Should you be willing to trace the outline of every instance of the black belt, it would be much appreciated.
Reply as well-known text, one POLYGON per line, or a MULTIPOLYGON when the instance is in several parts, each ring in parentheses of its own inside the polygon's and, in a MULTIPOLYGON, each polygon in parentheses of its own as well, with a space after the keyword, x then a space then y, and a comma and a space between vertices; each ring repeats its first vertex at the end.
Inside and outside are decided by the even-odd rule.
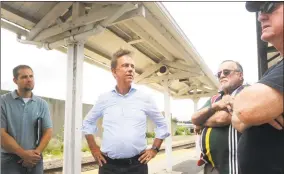
POLYGON ((141 155, 137 155, 135 156, 130 158, 114 159, 108 157, 104 155, 105 158, 108 164, 119 165, 127 165, 136 164, 140 164, 140 162, 138 160, 140 156, 141 155))

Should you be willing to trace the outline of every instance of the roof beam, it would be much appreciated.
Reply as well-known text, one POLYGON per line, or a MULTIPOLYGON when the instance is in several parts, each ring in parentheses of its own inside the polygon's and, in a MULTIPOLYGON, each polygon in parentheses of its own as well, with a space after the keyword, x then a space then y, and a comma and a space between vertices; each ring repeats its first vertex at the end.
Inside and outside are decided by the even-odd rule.
POLYGON ((146 22, 150 24, 158 31, 159 31, 159 34, 165 38, 164 41, 166 41, 168 45, 172 45, 172 47, 176 49, 182 56, 187 62, 192 63, 190 59, 186 58, 192 56, 190 55, 186 52, 185 51, 178 41, 172 36, 159 20, 156 19, 147 8, 143 7, 145 8, 145 13, 144 18, 141 18, 139 19, 146 20, 146 22))
POLYGON ((59 2, 35 25, 31 30, 27 38, 27 40, 33 40, 37 34, 39 34, 42 30, 46 28, 54 22, 57 18, 61 16, 63 12, 69 8, 72 4, 72 2, 59 2))
POLYGON ((28 16, 19 11, 16 10, 5 4, 1 3, 1 18, 3 18, 9 21, 12 19, 15 19, 12 21, 11 22, 16 24, 19 25, 24 28, 31 29, 37 22, 38 21, 33 18, 28 16))
POLYGON ((56 20, 57 25, 58 24, 62 24, 64 21, 65 20, 61 17, 58 17, 56 20))
POLYGON ((79 17, 84 15, 85 13, 85 7, 83 3, 77 1, 73 3, 72 10, 72 20, 74 21, 79 18, 79 17))
POLYGON ((212 92, 216 92, 216 91, 209 89, 206 88, 202 85, 197 87, 199 88, 198 89, 209 93, 212 92))
POLYGON ((27 31, 16 26, 5 21, 1 20, 1 27, 13 32, 15 32, 17 35, 26 36, 28 35, 28 31, 27 31))
MULTIPOLYGON (((81 16, 85 15, 85 7, 83 3, 76 1, 78 2, 74 2, 72 6, 72 21, 74 21, 81 16)), ((77 28, 71 30, 71 35, 77 34, 79 31, 79 29, 77 28)))
POLYGON ((129 44, 125 40, 120 37, 119 37, 114 33, 110 30, 108 29, 104 30, 112 35, 112 37, 116 37, 117 39, 123 43, 124 44, 120 46, 125 46, 125 49, 130 49, 134 51, 134 52, 138 52, 142 54, 143 55, 149 59, 146 61, 152 64, 156 63, 150 58, 142 52, 136 48, 129 44))
POLYGON ((207 97, 211 97, 217 93, 215 92, 211 92, 213 93, 207 93, 203 94, 205 93, 199 94, 192 95, 194 94, 190 95, 191 94, 185 95, 180 96, 176 95, 173 96, 174 99, 191 99, 198 98, 207 97))
POLYGON ((190 86, 187 86, 179 90, 177 94, 178 95, 180 96, 186 94, 193 89, 196 88, 193 84, 192 86, 188 87, 190 86))
POLYGON ((142 39, 136 39, 134 40, 129 41, 126 43, 131 44, 129 45, 140 43, 145 41, 142 39))
POLYGON ((173 61, 174 59, 174 57, 161 45, 152 37, 144 30, 134 21, 132 20, 133 21, 128 21, 124 22, 124 26, 125 25, 131 29, 134 32, 141 38, 147 42, 150 45, 158 52, 163 55, 166 59, 173 61))
MULTIPOLYGON (((92 13, 97 11, 101 9, 103 5, 98 4, 94 3, 92 3, 91 6, 91 8, 88 13, 92 13)), ((85 5, 88 6, 88 4, 85 5)))
MULTIPOLYGON (((53 36, 50 37, 45 40, 47 42, 54 42, 58 40, 60 40, 72 35, 73 34, 69 31, 66 31, 57 35, 53 36)), ((96 27, 94 23, 93 23, 86 25, 82 27, 79 27, 79 29, 77 33, 75 34, 79 34, 90 30, 95 28, 96 27)), ((142 40, 133 40, 135 41, 130 41, 127 43, 132 44, 142 42, 144 41, 142 40)), ((115 20, 118 22, 119 22, 118 20, 120 19, 115 20)))
POLYGON ((141 17, 145 17, 145 11, 143 6, 141 5, 139 5, 137 9, 124 13, 123 15, 116 20, 111 23, 110 25, 114 25, 118 23, 125 22, 134 18, 141 17))
POLYGON ((165 79, 171 80, 175 80, 188 78, 194 76, 192 73, 186 72, 176 72, 178 73, 171 74, 160 76, 158 76, 146 78, 140 81, 139 84, 157 83, 161 82, 163 80, 167 80, 165 79))
MULTIPOLYGON (((203 76, 196 77, 196 80, 200 81, 201 83, 205 84, 213 89, 215 89, 216 88, 214 84, 209 80, 207 76, 203 75, 203 76)), ((217 88, 219 86, 219 82, 218 84, 217 88)))
POLYGON ((181 63, 168 61, 169 60, 163 60, 162 62, 163 64, 168 66, 172 68, 178 69, 184 71, 193 73, 201 75, 205 74, 198 68, 186 65, 181 63))
POLYGON ((36 41, 42 41, 47 38, 52 36, 57 35, 66 31, 82 26, 97 22, 98 21, 103 20, 112 15, 114 11, 118 10, 118 7, 109 6, 105 8, 102 8, 101 10, 79 17, 75 20, 73 21, 69 21, 62 24, 60 24, 44 30, 40 33, 33 39, 36 41))
POLYGON ((80 27, 73 30, 76 30, 76 33, 73 32, 73 33, 69 31, 64 32, 54 36, 52 36, 44 40, 44 41, 49 43, 52 42, 53 42, 64 39, 64 38, 69 37, 75 34, 83 34, 81 33, 87 32, 96 28, 97 26, 94 24, 90 24, 83 27, 80 27))
POLYGON ((104 20, 106 20, 99 24, 104 27, 108 25, 113 21, 115 20, 121 15, 125 12, 137 8, 137 5, 128 2, 123 5, 124 6, 117 7, 109 6, 105 8, 103 8, 98 11, 97 11, 81 16, 74 20, 58 25, 52 27, 44 30, 33 40, 40 41, 41 41, 49 37, 60 34, 72 29, 94 23, 98 21, 104 20))
POLYGON ((99 24, 105 27, 108 26, 113 22, 123 15, 125 13, 133 10, 138 8, 138 4, 134 4, 131 2, 127 2, 123 4, 116 12, 106 19, 99 24))
POLYGON ((144 71, 142 74, 136 77, 135 78, 135 83, 138 83, 142 80, 146 78, 157 71, 157 69, 158 71, 160 67, 164 65, 160 63, 158 64, 156 64, 152 65, 146 69, 144 71))
MULTIPOLYGON (((171 33, 168 32, 168 31, 160 21, 146 8, 145 9, 145 18, 141 18, 139 19, 135 18, 135 20, 144 20, 150 24, 151 24, 153 28, 159 32, 161 36, 163 36, 168 45, 172 45, 172 47, 176 49, 181 55, 183 59, 187 62, 191 64, 193 63, 196 64, 196 63, 200 66, 202 71, 206 73, 206 74, 212 81, 215 87, 218 86, 218 82, 217 81, 212 74, 212 73, 208 68, 203 60, 197 58, 198 54, 193 48, 189 48, 193 55, 192 55, 187 51, 185 47, 176 40, 171 33), (193 59, 188 59, 191 58, 193 59)), ((160 4, 161 3, 154 3, 160 6, 163 6, 158 4, 160 4)))
POLYGON ((190 89, 189 86, 187 86, 183 88, 178 91, 177 95, 182 96, 180 95, 186 94, 189 90, 190 89))

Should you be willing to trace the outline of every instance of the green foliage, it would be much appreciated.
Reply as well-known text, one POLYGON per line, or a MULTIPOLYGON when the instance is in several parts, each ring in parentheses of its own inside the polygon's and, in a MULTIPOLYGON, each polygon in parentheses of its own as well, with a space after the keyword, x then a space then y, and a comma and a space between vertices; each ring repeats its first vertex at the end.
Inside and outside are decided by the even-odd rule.
POLYGON ((172 122, 177 123, 178 121, 178 119, 174 117, 173 119, 172 117, 172 122))
MULTIPOLYGON (((47 146, 43 152, 43 155, 46 156, 62 156, 64 149, 64 137, 63 139, 64 131, 64 127, 62 127, 61 131, 63 132, 60 134, 62 135, 58 134, 53 138, 52 138, 47 146)), ((88 145, 86 141, 83 141, 82 143, 82 147, 81 151, 84 152, 90 152, 88 145)))
POLYGON ((185 135, 191 135, 190 130, 188 129, 185 130, 185 135))
POLYGON ((155 132, 146 132, 146 137, 149 138, 155 138, 155 132))
POLYGON ((90 152, 90 150, 87 142, 85 141, 82 142, 82 147, 81 151, 84 152, 90 152))
POLYGON ((178 126, 176 131, 175 134, 176 135, 191 135, 191 134, 188 128, 182 126, 178 126))
POLYGON ((56 138, 52 138, 47 146, 43 152, 44 155, 52 155, 56 156, 61 155, 63 151, 62 146, 63 148, 63 142, 56 138))
POLYGON ((63 154, 64 146, 64 141, 63 137, 64 133, 64 125, 61 129, 62 135, 58 134, 54 137, 56 138, 52 138, 46 148, 44 149, 43 154, 44 156, 48 155, 55 156, 61 156, 63 154))
POLYGON ((183 135, 183 131, 177 130, 176 129, 175 135, 183 135))
POLYGON ((178 126, 177 129, 178 130, 182 132, 186 132, 184 131, 187 130, 187 128, 182 126, 178 126))

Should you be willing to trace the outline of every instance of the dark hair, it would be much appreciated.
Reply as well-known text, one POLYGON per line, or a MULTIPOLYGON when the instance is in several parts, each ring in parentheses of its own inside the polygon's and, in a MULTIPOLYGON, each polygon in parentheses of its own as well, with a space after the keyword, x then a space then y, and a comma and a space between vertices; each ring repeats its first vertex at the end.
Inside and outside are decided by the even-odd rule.
POLYGON ((132 54, 133 53, 129 50, 125 49, 120 49, 114 53, 111 60, 111 69, 115 69, 117 66, 117 60, 121 57, 125 55, 127 55, 131 56, 132 54))
POLYGON ((16 66, 13 70, 13 75, 15 79, 17 79, 19 75, 19 72, 17 72, 21 69, 31 69, 29 70, 33 71, 31 67, 27 65, 20 65, 16 66))
POLYGON ((230 60, 226 60, 221 63, 222 64, 226 62, 233 62, 237 65, 237 69, 239 72, 243 72, 243 69, 240 63, 236 61, 230 60))

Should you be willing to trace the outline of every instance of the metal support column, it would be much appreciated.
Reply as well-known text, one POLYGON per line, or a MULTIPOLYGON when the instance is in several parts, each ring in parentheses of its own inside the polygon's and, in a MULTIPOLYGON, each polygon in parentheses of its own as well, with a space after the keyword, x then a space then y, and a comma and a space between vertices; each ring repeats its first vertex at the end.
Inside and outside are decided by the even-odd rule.
MULTIPOLYGON (((167 79, 162 81, 164 88, 164 107, 165 115, 168 127, 168 130, 171 134, 171 118, 170 101, 170 97, 169 84, 169 80, 167 79)), ((173 164, 172 159, 172 135, 165 139, 165 147, 167 163, 167 169, 166 167, 167 172, 172 172, 172 168, 173 164)))
MULTIPOLYGON (((196 156, 199 157, 201 152, 200 145, 199 146, 200 140, 200 135, 196 135, 195 138, 195 148, 196 156)), ((197 110, 198 106, 198 102, 200 98, 193 98, 194 106, 194 114, 197 110)), ((191 132, 194 133, 194 131, 191 132)))
POLYGON ((199 99, 200 98, 195 98, 193 99, 194 105, 194 112, 196 112, 197 111, 198 105, 197 106, 199 99))
POLYGON ((65 111, 64 134, 64 145, 63 174, 81 174, 81 151, 82 135, 81 131, 82 119, 82 86, 84 51, 84 43, 78 42, 72 43, 68 42, 68 50, 67 55, 68 53, 67 68, 67 95, 65 105, 65 111))

